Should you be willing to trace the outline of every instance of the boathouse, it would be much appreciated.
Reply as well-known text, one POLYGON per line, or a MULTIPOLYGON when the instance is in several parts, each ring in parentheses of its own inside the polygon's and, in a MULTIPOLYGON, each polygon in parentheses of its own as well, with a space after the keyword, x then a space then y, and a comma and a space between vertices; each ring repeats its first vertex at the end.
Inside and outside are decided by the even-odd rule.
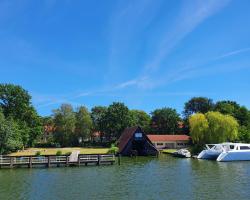
POLYGON ((152 143, 147 136, 140 127, 137 126, 135 127, 126 128, 121 135, 118 141, 118 144, 119 152, 121 155, 128 156, 134 155, 138 156, 142 156, 153 155, 154 156, 158 154, 158 151, 152 143))

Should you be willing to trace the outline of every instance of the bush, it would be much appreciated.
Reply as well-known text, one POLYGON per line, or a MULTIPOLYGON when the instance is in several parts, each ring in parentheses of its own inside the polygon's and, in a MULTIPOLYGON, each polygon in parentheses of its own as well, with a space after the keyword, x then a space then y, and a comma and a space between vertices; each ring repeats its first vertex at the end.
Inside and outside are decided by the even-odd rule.
POLYGON ((118 146, 117 148, 114 144, 112 144, 110 149, 109 149, 108 153, 117 154, 119 150, 118 146))
POLYGON ((56 153, 56 156, 61 156, 62 155, 62 151, 58 150, 56 153))
POLYGON ((37 151, 35 155, 36 156, 41 156, 41 152, 39 151, 37 151))

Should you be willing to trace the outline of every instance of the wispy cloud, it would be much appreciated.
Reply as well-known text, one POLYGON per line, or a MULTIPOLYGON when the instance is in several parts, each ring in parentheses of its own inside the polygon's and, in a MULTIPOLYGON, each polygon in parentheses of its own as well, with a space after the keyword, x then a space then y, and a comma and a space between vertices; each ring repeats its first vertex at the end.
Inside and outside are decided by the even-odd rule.
POLYGON ((145 65, 146 73, 149 73, 146 71, 153 71, 159 69, 161 66, 162 61, 166 59, 167 55, 189 34, 199 25, 207 19, 215 14, 223 8, 229 3, 229 0, 213 0, 201 1, 197 0, 192 2, 184 1, 182 8, 179 13, 177 18, 174 22, 173 27, 167 27, 165 32, 163 36, 159 42, 156 52, 157 52, 151 60, 145 65))
MULTIPOLYGON (((177 81, 187 78, 197 70, 197 67, 189 66, 188 67, 163 69, 162 62, 166 60, 169 53, 171 53, 181 42, 186 36, 192 32, 201 24, 210 17, 214 15, 225 7, 231 0, 223 0, 219 1, 215 0, 202 1, 196 0, 197 1, 188 2, 184 1, 179 13, 174 21, 172 26, 168 26, 162 34, 162 37, 160 37, 158 45, 156 45, 155 49, 152 49, 152 52, 156 52, 145 64, 141 74, 136 78, 122 84, 122 88, 134 86, 141 88, 148 89, 153 88, 162 84, 166 84, 177 81), (148 77, 146 82, 140 77, 148 77)), ((232 55, 241 52, 233 52, 229 55, 232 55)))
POLYGON ((246 52, 250 51, 250 48, 245 48, 237 50, 229 52, 228 52, 214 59, 217 60, 228 57, 232 56, 246 52))

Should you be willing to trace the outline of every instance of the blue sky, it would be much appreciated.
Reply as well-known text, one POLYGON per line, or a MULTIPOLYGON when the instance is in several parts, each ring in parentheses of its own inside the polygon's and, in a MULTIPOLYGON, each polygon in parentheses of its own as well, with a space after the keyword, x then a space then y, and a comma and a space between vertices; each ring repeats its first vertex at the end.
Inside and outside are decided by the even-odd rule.
POLYGON ((29 91, 32 96, 32 102, 41 115, 50 115, 52 109, 58 108, 62 103, 70 103, 75 107, 85 104, 89 109, 96 105, 108 105, 115 101, 122 101, 131 109, 142 109, 148 112, 161 107, 172 107, 181 113, 185 102, 194 96, 205 96, 216 100, 234 100, 250 108, 250 0, 195 0, 185 1, 177 0, 173 1, 167 0, 77 0, 36 0, 0 0, 0 82, 19 84, 29 91))

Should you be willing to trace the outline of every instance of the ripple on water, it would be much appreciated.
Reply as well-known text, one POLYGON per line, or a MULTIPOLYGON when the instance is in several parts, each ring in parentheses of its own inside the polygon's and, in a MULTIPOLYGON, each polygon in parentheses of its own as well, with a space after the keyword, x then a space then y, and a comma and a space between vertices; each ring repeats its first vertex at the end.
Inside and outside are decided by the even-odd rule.
POLYGON ((122 158, 122 165, 106 166, 95 167, 97 166, 81 167, 38 169, 12 169, 0 170, 0 199, 16 199, 30 199, 34 200, 47 199, 63 199, 67 200, 76 199, 131 199, 129 200, 165 199, 249 199, 250 195, 250 162, 220 163, 209 161, 190 159, 178 159, 163 155, 158 158, 122 158))

